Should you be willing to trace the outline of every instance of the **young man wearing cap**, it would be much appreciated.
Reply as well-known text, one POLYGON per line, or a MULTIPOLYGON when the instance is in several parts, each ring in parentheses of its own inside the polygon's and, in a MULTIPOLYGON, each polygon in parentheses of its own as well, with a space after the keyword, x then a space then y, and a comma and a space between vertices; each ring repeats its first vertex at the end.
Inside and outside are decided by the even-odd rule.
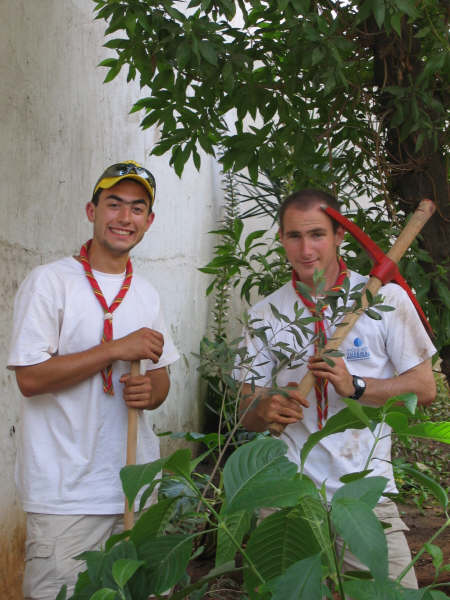
POLYGON ((17 487, 27 518, 27 530, 24 599, 54 600, 61 586, 66 583, 70 594, 83 563, 72 558, 83 551, 98 548, 113 533, 121 531, 124 503, 119 471, 125 463, 128 407, 139 409, 137 463, 145 463, 159 458, 159 444, 144 411, 157 408, 166 398, 169 388, 168 366, 179 357, 164 322, 159 295, 150 283, 133 272, 129 252, 142 238, 153 222, 155 183, 152 174, 139 164, 128 161, 110 166, 97 181, 92 200, 86 207, 86 214, 93 227, 93 238, 83 245, 78 256, 66 258, 35 268, 22 284, 16 296, 12 339, 8 367, 14 369, 23 398, 16 470, 17 487), (141 360, 141 376, 131 376, 129 372, 131 360, 141 360))
MULTIPOLYGON (((344 236, 344 229, 332 221, 320 207, 323 203, 339 211, 339 205, 333 196, 319 190, 302 190, 287 197, 280 209, 280 238, 292 269, 292 280, 253 307, 249 313, 258 328, 265 326, 269 342, 265 346, 259 337, 246 333, 245 343, 250 356, 256 356, 252 369, 257 376, 253 390, 250 382, 254 375, 236 372, 236 377, 245 379, 240 410, 248 409, 242 424, 251 431, 265 431, 272 422, 286 427, 280 438, 287 443, 287 457, 298 465, 301 448, 311 434, 322 428, 328 418, 345 408, 343 397, 354 398, 366 405, 381 406, 391 397, 408 392, 417 393, 419 403, 428 404, 434 399, 436 390, 431 365, 431 357, 436 351, 406 293, 399 285, 387 284, 379 291, 385 298, 384 303, 395 308, 376 321, 363 314, 340 347, 344 358, 333 358, 334 365, 330 365, 315 355, 314 344, 306 345, 309 358, 293 367, 289 365, 280 369, 275 351, 279 341, 298 352, 302 350, 295 335, 286 326, 282 327, 271 309, 272 305, 295 323, 295 305, 305 309, 303 316, 315 315, 315 304, 298 292, 296 282, 307 284, 315 297, 314 271, 323 271, 326 290, 339 289, 349 277, 351 290, 357 285, 366 282, 367 278, 348 270, 337 252, 344 236), (309 370, 316 376, 317 387, 305 398, 295 389, 287 390, 285 396, 270 390, 274 387, 296 386, 309 370), (276 372, 276 381, 272 379, 272 372, 276 372)), ((304 471, 319 487, 325 485, 328 501, 342 484, 340 479, 343 475, 364 470, 373 442, 373 434, 368 429, 350 430, 323 438, 313 449, 307 459, 304 471)), ((395 504, 383 496, 375 511, 381 520, 392 525, 386 532, 389 556, 389 576, 395 579, 412 559, 403 531, 407 528, 399 517, 395 504)), ((384 438, 380 442, 370 463, 371 475, 387 477, 386 492, 395 493, 396 489, 392 471, 390 430, 386 425, 384 438)), ((330 311, 327 307, 321 320, 309 325, 311 339, 318 335, 332 337, 334 330, 329 321, 330 311)), ((366 568, 347 550, 344 561, 344 570, 354 570, 366 568)), ((412 568, 401 582, 407 587, 417 588, 417 582, 412 568)))

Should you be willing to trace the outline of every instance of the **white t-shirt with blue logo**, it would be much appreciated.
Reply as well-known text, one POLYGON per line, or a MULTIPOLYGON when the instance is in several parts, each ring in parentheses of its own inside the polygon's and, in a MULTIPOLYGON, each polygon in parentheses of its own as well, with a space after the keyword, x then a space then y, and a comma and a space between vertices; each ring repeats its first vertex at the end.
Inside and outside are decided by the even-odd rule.
MULTIPOLYGON (((379 292, 384 298, 383 304, 395 307, 394 311, 382 312, 382 320, 374 320, 364 314, 359 319, 340 347, 350 373, 364 377, 385 379, 403 373, 430 358, 436 351, 418 316, 416 311, 407 294, 399 285, 391 283, 382 287, 379 292)), ((345 474, 360 471, 364 468, 373 444, 373 434, 367 429, 352 429, 324 438, 312 451, 306 461, 305 473, 319 486, 325 481, 329 500, 342 483, 338 480, 345 474)), ((303 305, 290 282, 254 306, 250 311, 250 317, 262 320, 255 322, 254 327, 268 326, 266 334, 272 348, 275 343, 284 342, 291 348, 302 350, 295 335, 273 315, 270 305, 274 305, 280 313, 294 320, 294 304, 303 305)), ((317 410, 314 390, 307 396, 311 406, 304 410, 304 419, 287 427, 281 437, 288 445, 287 457, 298 465, 300 451, 309 435, 317 431, 317 410)), ((260 377, 254 385, 265 387, 273 387, 272 376, 273 369, 277 367, 278 359, 274 352, 266 348, 260 339, 247 333, 245 343, 251 356, 256 356, 253 367, 260 377)), ((396 493, 391 463, 391 440, 388 434, 378 445, 370 464, 371 476, 383 476, 389 479, 385 492, 396 493)), ((283 368, 276 376, 276 385, 284 386, 293 381, 300 382, 307 372, 306 363, 310 355, 314 354, 314 346, 309 344, 304 361, 293 369, 283 368)), ((328 388, 328 419, 346 407, 330 382, 328 388)), ((368 279, 350 270, 350 283, 351 289, 368 279)), ((252 375, 236 369, 234 377, 251 381, 252 375)), ((325 320, 327 337, 331 338, 335 329, 325 320)), ((308 327, 314 336, 314 323, 308 327)), ((384 434, 390 433, 390 429, 386 424, 384 434)), ((307 309, 303 316, 309 316, 307 309)))

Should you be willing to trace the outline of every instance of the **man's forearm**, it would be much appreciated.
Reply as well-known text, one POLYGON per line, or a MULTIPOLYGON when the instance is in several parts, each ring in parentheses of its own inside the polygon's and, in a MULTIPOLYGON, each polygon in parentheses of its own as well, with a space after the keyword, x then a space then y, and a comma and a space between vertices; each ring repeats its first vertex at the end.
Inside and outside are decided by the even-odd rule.
POLYGON ((99 372, 113 362, 116 358, 114 347, 114 342, 106 342, 81 352, 60 356, 55 356, 41 363, 28 366, 19 366, 15 368, 16 378, 23 396, 30 397, 41 394, 56 392, 72 387, 78 384, 99 372))
POLYGON ((361 399, 362 404, 369 404, 375 406, 382 406, 389 398, 406 393, 415 393, 418 398, 418 403, 424 405, 430 404, 434 400, 436 393, 436 387, 434 378, 431 367, 431 361, 428 360, 402 374, 388 379, 376 379, 367 377, 363 377, 366 383, 366 389, 361 399))
POLYGON ((74 386, 99 372, 110 364, 117 360, 131 361, 145 359, 151 359, 156 365, 162 353, 164 341, 161 333, 144 327, 137 330, 121 338, 96 345, 89 349, 77 353, 55 356, 39 364, 21 367, 15 367, 17 381, 22 394, 28 397, 45 393, 57 392, 74 386))

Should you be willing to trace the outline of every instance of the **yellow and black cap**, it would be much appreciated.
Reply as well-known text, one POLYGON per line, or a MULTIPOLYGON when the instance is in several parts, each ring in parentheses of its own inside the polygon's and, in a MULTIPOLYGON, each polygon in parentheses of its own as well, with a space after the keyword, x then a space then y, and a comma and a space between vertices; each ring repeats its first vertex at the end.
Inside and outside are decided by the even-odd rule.
POLYGON ((150 198, 150 209, 152 208, 155 198, 156 186, 154 177, 151 172, 137 162, 129 160, 114 164, 106 168, 96 183, 94 188, 93 195, 100 189, 109 189, 121 181, 126 178, 134 179, 144 186, 148 193, 150 198))

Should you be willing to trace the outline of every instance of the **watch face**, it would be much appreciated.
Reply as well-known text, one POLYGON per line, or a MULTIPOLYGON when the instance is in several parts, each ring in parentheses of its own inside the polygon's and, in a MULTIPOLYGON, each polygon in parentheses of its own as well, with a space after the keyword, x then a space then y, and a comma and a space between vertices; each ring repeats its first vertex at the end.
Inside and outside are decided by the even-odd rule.
POLYGON ((360 398, 363 394, 366 388, 366 383, 363 378, 353 375, 353 384, 355 389, 355 393, 354 394, 351 398, 356 400, 360 398))
POLYGON ((366 385, 364 380, 363 379, 359 377, 355 377, 354 382, 353 380, 354 385, 356 385, 365 389, 366 385))

